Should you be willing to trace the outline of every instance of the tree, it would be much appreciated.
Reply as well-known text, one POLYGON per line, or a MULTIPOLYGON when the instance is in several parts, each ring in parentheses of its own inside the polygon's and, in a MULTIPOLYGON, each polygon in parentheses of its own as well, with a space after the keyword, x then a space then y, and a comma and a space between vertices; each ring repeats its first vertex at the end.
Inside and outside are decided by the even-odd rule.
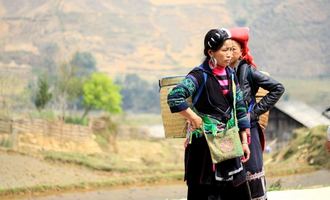
POLYGON ((65 63, 63 63, 58 67, 56 76, 55 85, 55 96, 62 114, 61 113, 61 117, 64 121, 65 117, 65 113, 68 108, 69 104, 69 102, 72 102, 80 97, 82 93, 82 84, 84 80, 78 77, 77 76, 75 72, 75 67, 69 64, 65 63))
POLYGON ((76 52, 73 57, 70 63, 71 65, 76 67, 77 68, 76 73, 79 76, 88 76, 93 73, 97 71, 96 66, 96 61, 93 55, 89 52, 76 52))
POLYGON ((11 69, 11 67, 5 67, 7 66, 3 67, 0 67, 0 116, 7 117, 8 117, 12 116, 15 112, 15 108, 22 106, 22 105, 27 106, 28 102, 23 101, 22 97, 25 96, 24 93, 27 83, 27 77, 28 71, 20 71, 11 69))
POLYGON ((94 73, 89 80, 86 81, 83 86, 83 104, 85 108, 84 114, 81 116, 83 120, 91 109, 99 109, 104 110, 110 113, 117 113, 121 112, 121 104, 122 98, 120 94, 120 89, 118 85, 114 84, 110 78, 106 75, 101 73, 94 73))
MULTIPOLYGON (((57 69, 55 80, 55 92, 56 100, 58 104, 62 114, 61 119, 65 119, 66 110, 71 106, 75 105, 81 108, 81 102, 83 91, 83 86, 84 82, 88 79, 91 73, 87 71, 82 72, 78 65, 73 65, 75 59, 74 57, 70 63, 63 62, 57 69)), ((95 65, 92 66, 95 67, 95 65)))
POLYGON ((44 109, 47 103, 51 100, 52 96, 52 95, 49 91, 49 85, 47 79, 44 77, 39 77, 38 80, 38 90, 35 98, 34 103, 37 108, 39 112, 43 109, 44 109))
POLYGON ((126 111, 137 112, 141 112, 160 113, 160 106, 159 87, 157 83, 152 84, 142 79, 136 74, 127 74, 123 80, 118 80, 118 82, 122 87, 121 93, 123 98, 123 109, 126 111))

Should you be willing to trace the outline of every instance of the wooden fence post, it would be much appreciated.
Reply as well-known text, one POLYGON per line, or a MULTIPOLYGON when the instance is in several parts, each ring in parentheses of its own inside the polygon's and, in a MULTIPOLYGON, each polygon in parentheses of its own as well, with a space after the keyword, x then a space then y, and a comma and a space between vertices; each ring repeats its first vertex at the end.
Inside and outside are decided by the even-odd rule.
POLYGON ((11 119, 8 121, 10 124, 10 135, 11 139, 10 140, 12 144, 12 149, 16 151, 18 150, 18 139, 17 130, 14 125, 14 121, 15 120, 11 119))

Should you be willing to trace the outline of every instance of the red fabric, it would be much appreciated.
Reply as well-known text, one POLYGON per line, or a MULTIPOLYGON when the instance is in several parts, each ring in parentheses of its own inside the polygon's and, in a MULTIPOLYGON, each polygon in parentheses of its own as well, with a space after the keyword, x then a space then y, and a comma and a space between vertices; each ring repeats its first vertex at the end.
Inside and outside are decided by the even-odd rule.
POLYGON ((254 67, 256 68, 256 65, 253 60, 253 57, 250 52, 248 47, 249 33, 249 28, 247 27, 234 27, 236 28, 232 28, 229 30, 231 34, 231 38, 241 44, 242 50, 242 59, 246 60, 246 61, 254 67))

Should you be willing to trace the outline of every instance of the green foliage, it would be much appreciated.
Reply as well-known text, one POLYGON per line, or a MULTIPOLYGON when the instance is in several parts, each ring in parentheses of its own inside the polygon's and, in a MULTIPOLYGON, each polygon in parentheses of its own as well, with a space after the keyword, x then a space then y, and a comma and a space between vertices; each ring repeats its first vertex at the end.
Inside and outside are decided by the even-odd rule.
POLYGON ((281 190, 282 188, 281 183, 281 179, 279 179, 273 183, 269 186, 268 191, 272 191, 281 190))
POLYGON ((159 113, 160 109, 159 88, 157 83, 150 84, 150 83, 142 79, 136 74, 127 74, 123 80, 118 82, 122 87, 121 93, 123 97, 123 109, 126 111, 136 112, 140 112, 159 113))
POLYGON ((61 116, 64 120, 65 116, 66 110, 71 106, 79 104, 79 100, 81 99, 83 92, 82 86, 86 78, 87 77, 79 77, 77 74, 77 67, 71 65, 67 63, 62 63, 58 68, 56 76, 55 85, 55 92, 54 96, 56 97, 56 105, 59 106, 59 110, 61 110, 61 116))
POLYGON ((56 118, 56 114, 51 110, 43 109, 45 110, 42 110, 38 112, 35 111, 28 114, 30 114, 30 117, 35 118, 43 119, 48 120, 55 120, 56 118))
POLYGON ((38 82, 38 90, 35 97, 34 103, 37 109, 40 111, 45 108, 46 104, 50 101, 52 97, 52 93, 49 92, 49 85, 47 79, 48 78, 43 77, 39 77, 38 82))
POLYGON ((283 156, 284 161, 285 160, 289 158, 293 155, 294 155, 294 151, 295 152, 293 149, 289 148, 285 153, 283 156))
POLYGON ((321 168, 330 169, 330 161, 328 153, 325 148, 326 135, 325 134, 326 130, 326 126, 316 126, 311 129, 303 128, 294 130, 296 137, 289 142, 285 147, 281 149, 272 156, 272 162, 268 162, 266 166, 266 171, 268 171, 268 175, 285 175, 297 173, 306 172, 321 168))
POLYGON ((68 123, 80 125, 84 125, 87 126, 88 124, 89 123, 87 118, 81 119, 83 118, 72 116, 66 116, 64 119, 65 122, 68 123))
POLYGON ((3 138, 2 140, 1 138, 0 145, 0 146, 5 148, 9 148, 13 147, 13 145, 12 141, 8 138, 3 138))
POLYGON ((99 109, 104 110, 110 113, 121 113, 121 106, 122 98, 120 94, 120 87, 112 82, 112 81, 107 75, 100 73, 94 73, 89 80, 86 81, 83 86, 83 103, 85 108, 85 112, 82 118, 84 118, 91 109, 99 109))
POLYGON ((76 99, 77 98, 82 95, 82 86, 84 79, 81 78, 77 76, 75 67, 66 63, 63 63, 59 68, 56 84, 57 88, 57 92, 61 95, 67 96, 70 100, 76 99))

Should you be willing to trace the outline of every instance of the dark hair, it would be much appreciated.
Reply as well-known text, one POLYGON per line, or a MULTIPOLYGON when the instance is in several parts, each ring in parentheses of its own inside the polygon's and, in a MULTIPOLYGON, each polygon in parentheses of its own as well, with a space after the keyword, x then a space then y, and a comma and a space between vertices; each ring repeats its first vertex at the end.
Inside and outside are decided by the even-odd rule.
POLYGON ((205 36, 204 41, 204 55, 209 59, 210 57, 208 53, 208 50, 216 51, 220 49, 225 41, 225 40, 230 39, 230 32, 227 30, 223 28, 219 29, 213 29, 209 30, 205 36))

